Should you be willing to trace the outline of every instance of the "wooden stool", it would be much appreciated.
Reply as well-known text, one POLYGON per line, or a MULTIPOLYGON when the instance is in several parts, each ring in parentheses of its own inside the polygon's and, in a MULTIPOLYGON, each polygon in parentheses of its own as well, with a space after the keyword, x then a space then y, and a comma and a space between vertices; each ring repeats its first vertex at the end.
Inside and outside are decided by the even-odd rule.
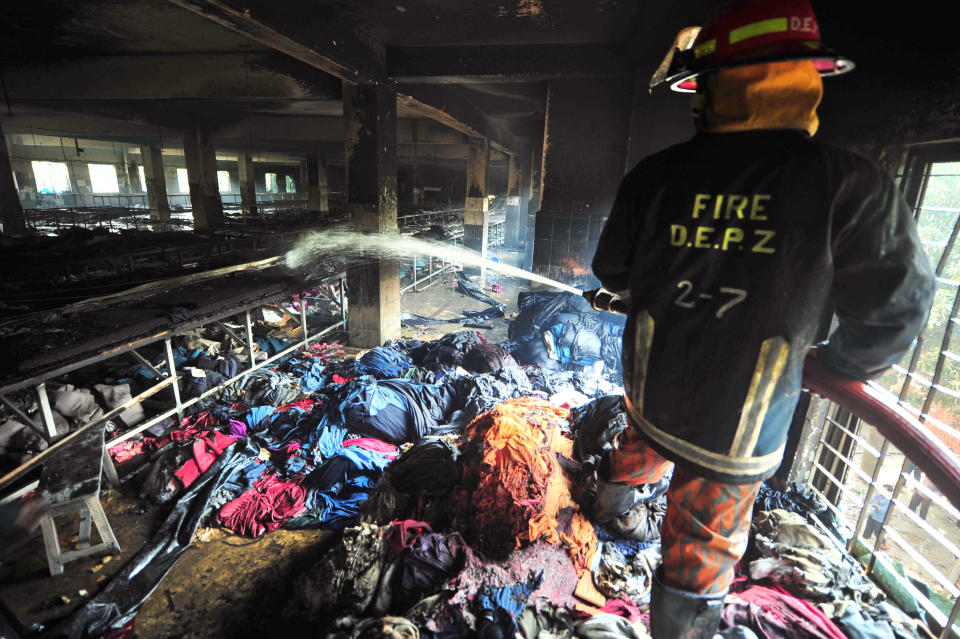
POLYGON ((62 574, 64 564, 88 556, 100 553, 111 554, 120 553, 120 547, 100 502, 99 497, 104 448, 104 426, 98 426, 90 429, 69 445, 58 451, 45 461, 39 484, 39 491, 46 504, 46 509, 40 523, 51 576, 62 574), (62 552, 57 534, 54 519, 57 515, 79 511, 81 520, 76 550, 62 552), (91 524, 95 524, 102 542, 94 545, 90 544, 91 524))

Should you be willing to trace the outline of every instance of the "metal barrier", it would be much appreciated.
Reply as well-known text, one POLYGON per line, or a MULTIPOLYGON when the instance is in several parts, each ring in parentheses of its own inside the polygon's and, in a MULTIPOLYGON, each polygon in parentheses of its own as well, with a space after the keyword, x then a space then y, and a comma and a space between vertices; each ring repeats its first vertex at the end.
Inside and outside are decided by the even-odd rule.
POLYGON ((406 286, 401 287, 400 292, 402 294, 412 289, 416 292, 422 291, 436 283, 438 280, 431 282, 430 280, 446 272, 454 272, 458 265, 441 258, 439 261, 440 268, 434 271, 435 257, 427 255, 428 263, 427 275, 424 277, 418 277, 418 272, 419 268, 418 263, 421 256, 414 256, 412 259, 411 271, 412 275, 412 282, 406 286))
POLYGON ((914 492, 914 499, 928 500, 960 523, 960 461, 952 451, 909 411, 897 403, 896 397, 877 385, 844 378, 833 372, 813 356, 808 356, 804 371, 804 388, 832 402, 824 414, 807 485, 820 495, 841 522, 851 529, 849 538, 843 540, 851 554, 866 548, 866 568, 869 575, 881 570, 897 579, 899 586, 912 595, 939 628, 941 639, 960 636, 956 623, 960 614, 960 589, 956 584, 960 571, 960 547, 918 513, 901 499, 903 488, 908 485, 914 492), (928 555, 908 540, 903 531, 894 528, 892 518, 894 512, 900 512, 931 540, 954 557, 954 567, 947 576, 933 564, 928 555), (909 579, 898 574, 886 549, 888 537, 928 577, 921 582, 935 589, 923 592, 909 579), (890 504, 884 512, 873 543, 869 545, 864 533, 870 517, 871 505, 876 495, 882 495, 890 504), (892 491, 884 490, 880 476, 885 463, 898 461, 898 453, 904 456, 892 491), (931 490, 912 474, 913 468, 924 473, 936 490, 931 490), (882 440, 879 448, 870 442, 869 428, 875 428, 882 440), (853 488, 857 480, 867 487, 862 497, 853 488), (873 461, 871 472, 862 469, 864 456, 873 461), (948 611, 937 605, 933 598, 948 602, 948 611))

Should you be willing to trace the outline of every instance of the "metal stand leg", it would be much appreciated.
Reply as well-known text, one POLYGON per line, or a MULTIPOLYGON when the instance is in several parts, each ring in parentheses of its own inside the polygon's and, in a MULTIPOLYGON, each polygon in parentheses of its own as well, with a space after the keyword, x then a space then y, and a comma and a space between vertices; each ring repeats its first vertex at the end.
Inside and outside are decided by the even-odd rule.
MULTIPOLYGON (((167 362, 167 369, 172 377, 176 377, 176 370, 172 347, 172 343, 169 338, 165 340, 165 347, 167 362)), ((174 381, 171 386, 176 408, 178 418, 182 423, 183 415, 182 404, 180 395, 178 382, 174 381)))
POLYGON ((308 328, 306 306, 306 298, 304 293, 301 293, 299 307, 300 305, 300 317, 303 341, 302 339, 303 347, 306 348, 309 346, 308 333, 309 333, 308 328))
POLYGON ((46 391, 45 383, 39 383, 36 388, 44 424, 48 434, 49 440, 53 440, 57 434, 56 427, 48 397, 46 391))
POLYGON ((245 319, 246 337, 249 360, 249 369, 252 370, 255 365, 255 356, 254 343, 252 331, 252 323, 250 310, 246 310, 244 315, 245 319))

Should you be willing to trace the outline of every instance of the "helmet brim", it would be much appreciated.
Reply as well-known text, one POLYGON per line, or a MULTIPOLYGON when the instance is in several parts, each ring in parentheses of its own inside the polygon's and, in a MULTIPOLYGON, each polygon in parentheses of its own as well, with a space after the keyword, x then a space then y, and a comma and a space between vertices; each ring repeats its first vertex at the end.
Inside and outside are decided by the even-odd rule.
POLYGON ((751 51, 749 56, 713 62, 695 59, 690 51, 674 51, 673 62, 673 69, 657 79, 656 83, 651 83, 651 89, 662 84, 669 85, 672 91, 688 93, 696 92, 696 78, 701 75, 729 68, 759 64, 797 60, 811 60, 822 77, 826 77, 844 74, 854 69, 855 63, 817 42, 815 52, 805 43, 793 42, 751 51))

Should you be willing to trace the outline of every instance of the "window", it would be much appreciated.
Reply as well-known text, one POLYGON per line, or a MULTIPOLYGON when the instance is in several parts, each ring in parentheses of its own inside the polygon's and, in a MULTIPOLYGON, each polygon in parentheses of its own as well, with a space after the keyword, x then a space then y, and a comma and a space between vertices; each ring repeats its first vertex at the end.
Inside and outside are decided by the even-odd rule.
POLYGON ((285 189, 287 193, 296 193, 296 186, 293 177, 289 175, 285 176, 285 189))
POLYGON ((270 193, 278 193, 277 173, 265 173, 265 192, 270 193))
POLYGON ((32 166, 36 183, 37 192, 50 194, 55 193, 59 193, 71 190, 67 167, 66 163, 42 161, 32 161, 32 166))
POLYGON ((877 381, 902 398, 902 402, 907 409, 931 426, 931 430, 955 450, 960 451, 960 433, 954 432, 960 425, 960 354, 960 339, 946 328, 957 319, 950 317, 960 291, 960 247, 950 240, 960 226, 960 162, 933 162, 923 169, 921 195, 915 208, 918 232, 931 263, 938 271, 938 285, 930 317, 917 346, 919 352, 914 362, 912 356, 905 356, 901 362, 877 381))
POLYGON ((189 193, 189 182, 187 170, 184 168, 178 168, 177 173, 178 189, 180 193, 189 193))
POLYGON ((147 191, 145 175, 145 169, 143 165, 138 166, 138 171, 141 191, 145 192, 147 191))
POLYGON ((110 164, 89 164, 88 168, 91 180, 91 188, 94 193, 118 193, 119 189, 115 165, 110 164))
POLYGON ((217 171, 217 175, 218 187, 220 193, 227 193, 231 192, 231 183, 230 176, 228 171, 217 171))

